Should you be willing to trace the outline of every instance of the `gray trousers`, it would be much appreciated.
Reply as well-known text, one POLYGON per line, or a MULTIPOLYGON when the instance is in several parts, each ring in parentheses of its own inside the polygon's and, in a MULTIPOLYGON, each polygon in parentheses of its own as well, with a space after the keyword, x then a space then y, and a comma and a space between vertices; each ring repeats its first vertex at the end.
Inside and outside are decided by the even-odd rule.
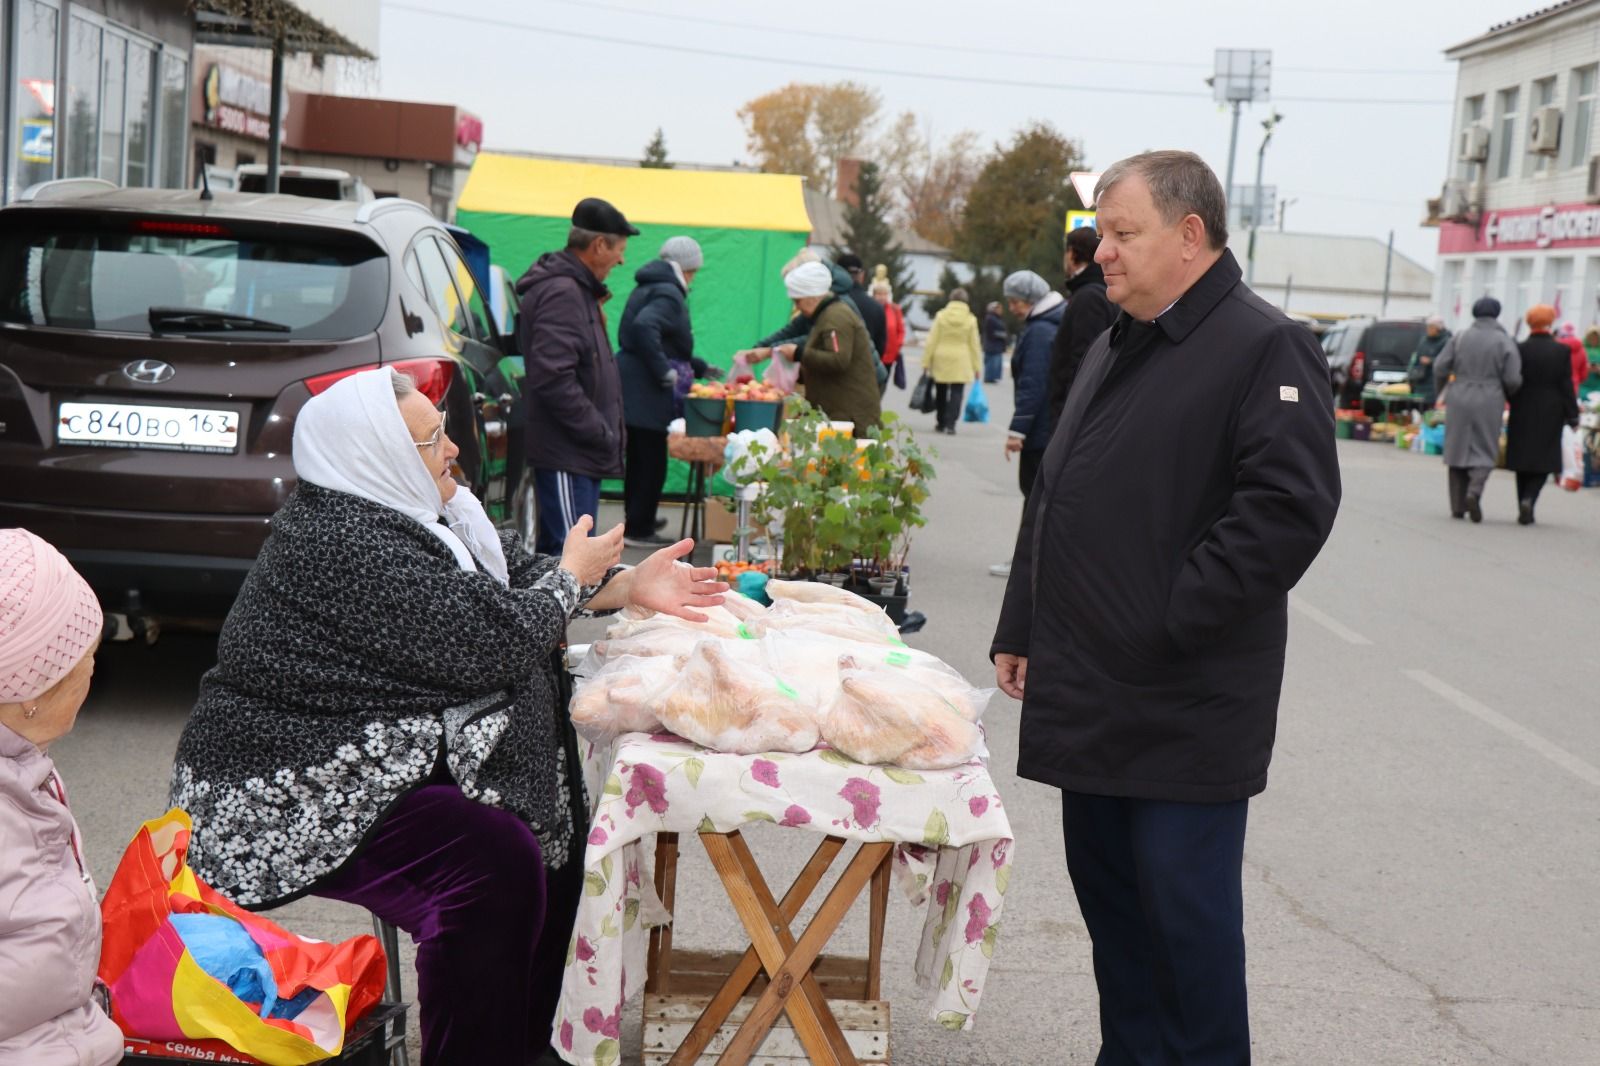
POLYGON ((1452 515, 1461 515, 1466 509, 1465 500, 1467 496, 1483 497, 1489 475, 1492 473, 1493 467, 1448 467, 1450 504, 1452 515))

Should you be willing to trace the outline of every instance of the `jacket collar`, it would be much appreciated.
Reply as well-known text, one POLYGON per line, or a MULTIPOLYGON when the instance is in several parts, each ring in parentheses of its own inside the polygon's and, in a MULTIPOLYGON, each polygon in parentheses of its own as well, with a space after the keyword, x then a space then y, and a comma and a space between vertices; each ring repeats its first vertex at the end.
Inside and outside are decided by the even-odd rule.
POLYGON ((53 763, 43 750, 5 725, 0 724, 0 778, 8 778, 17 782, 25 789, 31 791, 41 787, 48 778, 53 768, 53 763))
POLYGON ((1103 287, 1105 283, 1102 268, 1096 263, 1092 262, 1077 274, 1066 280, 1064 287, 1070 296, 1085 285, 1097 284, 1103 287))
POLYGON ((1051 291, 1034 304, 1026 317, 1031 319, 1045 315, 1066 301, 1059 292, 1051 291))
MULTIPOLYGON (((1220 258, 1176 301, 1154 320, 1171 343, 1181 343, 1242 279, 1242 272, 1231 251, 1225 249, 1220 258)), ((1114 342, 1132 317, 1121 311, 1115 324, 1114 342)))

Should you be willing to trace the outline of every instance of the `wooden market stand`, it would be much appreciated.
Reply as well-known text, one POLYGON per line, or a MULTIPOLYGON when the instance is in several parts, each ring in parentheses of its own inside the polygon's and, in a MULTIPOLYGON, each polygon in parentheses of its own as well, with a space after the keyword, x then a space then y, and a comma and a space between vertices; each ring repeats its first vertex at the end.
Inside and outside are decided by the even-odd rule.
MULTIPOLYGON (((746 1066, 759 1051, 759 1064, 807 1062, 829 1066, 886 1066, 889 1062, 889 1007, 881 998, 882 951, 893 842, 861 842, 808 926, 796 937, 790 927, 847 842, 842 837, 825 836, 781 900, 776 900, 740 831, 698 834, 752 945, 741 954, 674 950, 670 925, 651 930, 645 1001, 645 1066, 685 1066, 706 1060, 725 1066, 746 1066), (821 957, 822 950, 864 889, 869 889, 869 949, 867 958, 821 957), (785 1013, 792 1028, 792 1040, 783 1027, 772 1033, 785 1013)), ((654 888, 669 912, 674 906, 678 844, 676 832, 658 834, 654 888)))

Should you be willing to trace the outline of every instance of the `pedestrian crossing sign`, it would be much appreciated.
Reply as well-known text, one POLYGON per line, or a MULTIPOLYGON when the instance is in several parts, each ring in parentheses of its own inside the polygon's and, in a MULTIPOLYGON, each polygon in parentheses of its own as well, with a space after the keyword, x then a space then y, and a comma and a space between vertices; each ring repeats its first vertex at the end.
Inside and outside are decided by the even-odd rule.
POLYGON ((1084 227, 1092 228, 1095 226, 1096 212, 1089 210, 1073 210, 1067 212, 1065 220, 1065 230, 1070 231, 1077 228, 1084 227))

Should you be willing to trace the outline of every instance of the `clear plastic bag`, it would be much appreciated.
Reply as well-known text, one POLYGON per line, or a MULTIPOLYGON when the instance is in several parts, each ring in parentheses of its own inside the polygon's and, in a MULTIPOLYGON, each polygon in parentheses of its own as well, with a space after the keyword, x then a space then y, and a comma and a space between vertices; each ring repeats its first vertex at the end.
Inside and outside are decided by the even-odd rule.
POLYGON ((987 755, 981 728, 958 712, 937 690, 901 668, 887 665, 864 665, 849 655, 839 659, 840 688, 823 717, 822 736, 830 746, 860 763, 896 765, 911 770, 948 769, 987 755))
POLYGON ((677 673, 675 682, 661 695, 656 711, 661 724, 678 735, 713 750, 737 754, 753 754, 775 751, 797 753, 811 750, 819 741, 816 710, 806 705, 798 691, 772 672, 759 642, 702 641, 677 673))
POLYGON ((645 657, 626 655, 608 660, 593 676, 584 677, 575 687, 569 710, 574 728, 586 738, 597 743, 606 743, 627 732, 660 732, 663 725, 654 710, 664 691, 676 683, 678 672, 687 656, 654 655, 645 657))

